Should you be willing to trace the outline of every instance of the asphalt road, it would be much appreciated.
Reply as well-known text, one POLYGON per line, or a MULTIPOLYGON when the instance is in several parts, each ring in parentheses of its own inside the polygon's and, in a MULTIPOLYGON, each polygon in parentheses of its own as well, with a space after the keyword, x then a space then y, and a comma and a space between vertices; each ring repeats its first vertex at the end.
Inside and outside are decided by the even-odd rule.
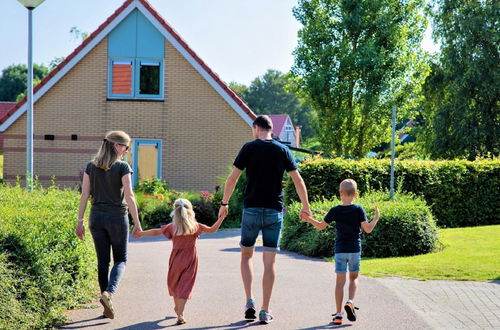
MULTIPOLYGON (((171 242, 161 237, 145 238, 138 240, 131 238, 129 249, 129 259, 125 275, 113 300, 117 317, 113 320, 101 318, 102 308, 97 301, 81 309, 69 312, 69 321, 62 329, 160 329, 172 327, 187 329, 238 329, 250 327, 263 327, 267 329, 314 329, 335 328, 378 329, 431 329, 428 324, 391 290, 376 280, 366 277, 361 277, 358 293, 355 303, 359 308, 357 322, 350 322, 345 318, 343 326, 335 326, 331 323, 334 306, 333 290, 335 279, 333 265, 320 259, 309 258, 281 250, 277 258, 277 275, 271 303, 271 313, 275 319, 270 325, 261 325, 257 322, 248 322, 243 319, 243 307, 245 300, 239 269, 239 230, 223 231, 210 235, 204 234, 198 242, 199 266, 197 281, 192 299, 188 302, 184 313, 187 323, 181 326, 175 325, 176 318, 173 309, 173 302, 166 289, 166 275, 171 242)), ((262 294, 261 290, 262 260, 261 248, 257 248, 254 258, 255 272, 255 291, 257 307, 260 307, 262 294)))

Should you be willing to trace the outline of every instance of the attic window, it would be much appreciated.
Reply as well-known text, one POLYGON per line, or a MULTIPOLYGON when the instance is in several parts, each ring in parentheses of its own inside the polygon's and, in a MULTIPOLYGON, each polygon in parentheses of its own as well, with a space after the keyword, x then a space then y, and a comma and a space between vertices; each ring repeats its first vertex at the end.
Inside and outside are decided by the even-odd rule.
POLYGON ((110 59, 109 70, 109 75, 108 98, 115 99, 163 99, 163 74, 162 76, 163 61, 159 59, 125 59, 110 59))
POLYGON ((132 61, 128 61, 124 62, 120 61, 112 61, 112 94, 117 95, 132 95, 132 65, 133 65, 132 61))
POLYGON ((144 95, 156 95, 156 96, 160 94, 160 62, 146 62, 140 61, 139 65, 140 69, 139 79, 140 81, 139 94, 144 95))

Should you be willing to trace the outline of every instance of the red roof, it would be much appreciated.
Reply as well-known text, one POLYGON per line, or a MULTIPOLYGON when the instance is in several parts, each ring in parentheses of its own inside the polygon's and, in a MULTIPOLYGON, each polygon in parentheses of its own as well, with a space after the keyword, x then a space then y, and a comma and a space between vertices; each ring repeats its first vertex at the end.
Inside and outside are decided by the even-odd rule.
POLYGON ((280 136, 282 132, 286 122, 289 117, 289 115, 285 114, 278 114, 276 115, 269 115, 273 123, 273 134, 276 136, 280 136))
POLYGON ((1 102, 0 100, 0 123, 4 117, 7 117, 7 115, 12 108, 16 106, 17 103, 15 102, 1 102))
MULTIPOLYGON (((86 46, 122 12, 134 1, 139 1, 159 22, 182 46, 203 68, 238 105, 245 113, 249 115, 253 121, 256 117, 256 116, 246 103, 219 78, 217 74, 210 69, 201 59, 187 44, 171 26, 158 14, 146 0, 127 0, 91 34, 69 55, 36 86, 34 88, 34 94, 50 81, 53 76, 60 71, 86 46)), ((4 123, 8 118, 26 102, 26 96, 7 112, 6 116, 0 118, 0 124, 4 123)))

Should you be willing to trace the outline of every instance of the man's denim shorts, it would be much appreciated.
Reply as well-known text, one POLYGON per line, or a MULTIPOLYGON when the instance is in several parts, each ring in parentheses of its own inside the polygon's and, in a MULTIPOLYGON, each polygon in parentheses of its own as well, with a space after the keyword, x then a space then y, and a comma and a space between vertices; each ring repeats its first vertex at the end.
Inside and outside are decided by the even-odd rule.
POLYGON ((346 273, 348 268, 350 273, 359 272, 360 268, 360 261, 361 251, 356 253, 335 253, 334 257, 335 261, 335 273, 346 273))
POLYGON ((241 230, 241 236, 240 247, 244 249, 254 249, 255 243, 260 231, 262 230, 263 248, 264 251, 278 251, 283 218, 283 212, 274 209, 264 208, 245 208, 242 213, 241 230))

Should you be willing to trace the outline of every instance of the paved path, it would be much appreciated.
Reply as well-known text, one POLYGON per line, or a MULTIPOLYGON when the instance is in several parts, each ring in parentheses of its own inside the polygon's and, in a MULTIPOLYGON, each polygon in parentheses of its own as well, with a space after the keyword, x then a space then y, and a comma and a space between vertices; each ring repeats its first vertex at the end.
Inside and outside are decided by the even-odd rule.
POLYGON ((384 278, 376 280, 389 288, 408 305, 419 314, 423 316, 430 325, 437 329, 500 329, 500 280, 488 283, 481 282, 440 280, 428 281, 421 281, 410 279, 384 278))
MULTIPOLYGON (((160 329, 172 327, 187 329, 237 329, 259 326, 258 322, 247 322, 243 320, 244 297, 239 270, 239 231, 220 231, 215 234, 202 236, 198 244, 200 259, 198 277, 192 300, 187 303, 185 314, 188 323, 182 326, 176 326, 172 300, 166 293, 166 269, 172 243, 160 237, 131 240, 127 270, 114 301, 117 317, 113 320, 101 318, 102 309, 98 303, 91 304, 89 308, 72 311, 69 315, 70 321, 63 329, 160 329)), ((293 253, 281 252, 277 258, 277 277, 271 307, 275 320, 272 324, 261 326, 267 329, 308 329, 339 328, 331 324, 331 315, 334 310, 333 291, 334 280, 333 265, 322 260, 303 257, 293 253)), ((360 308, 357 321, 353 323, 346 320, 342 327, 355 327, 359 329, 429 329, 436 327, 448 329, 459 323, 436 323, 430 319, 434 314, 422 316, 420 306, 403 294, 406 290, 403 282, 396 280, 384 280, 361 277, 357 304, 360 308)), ((256 279, 260 278, 262 273, 261 250, 257 249, 254 260, 256 279)), ((257 304, 261 302, 261 285, 258 279, 254 284, 257 304)), ((497 319, 489 318, 490 325, 494 326, 497 319)), ((487 297, 496 297, 498 303, 498 294, 492 293, 487 297)))

